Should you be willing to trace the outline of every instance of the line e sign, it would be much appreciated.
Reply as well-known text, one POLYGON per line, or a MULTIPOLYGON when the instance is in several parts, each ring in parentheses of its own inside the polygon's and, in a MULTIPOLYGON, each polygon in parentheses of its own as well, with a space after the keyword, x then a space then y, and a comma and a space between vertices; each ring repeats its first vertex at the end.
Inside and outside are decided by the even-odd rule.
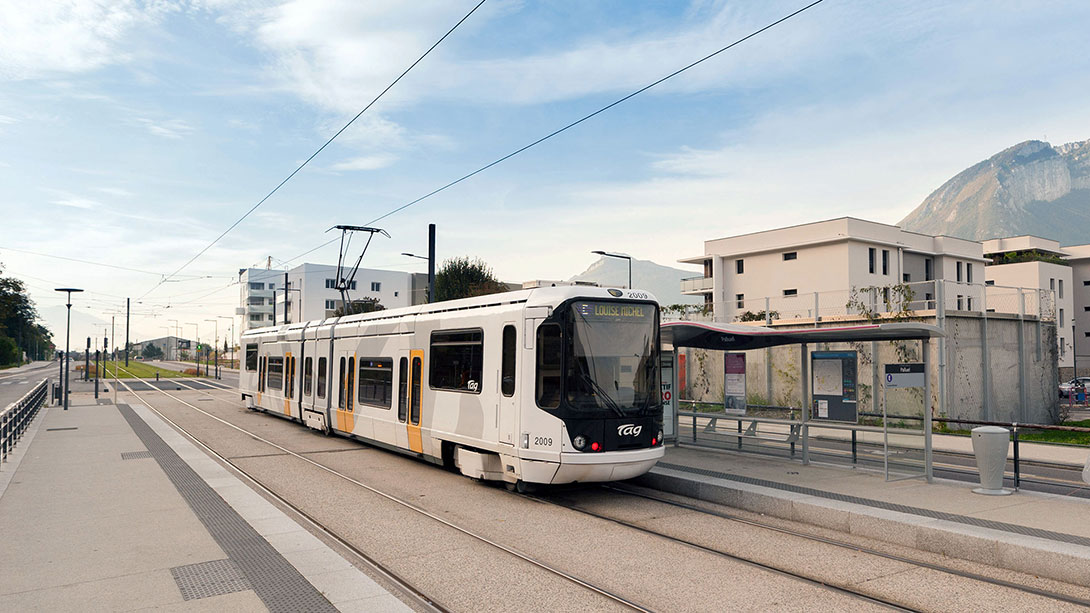
POLYGON ((921 388, 925 386, 925 372, 923 363, 902 363, 900 364, 887 364, 884 366, 885 374, 885 383, 887 389, 899 388, 921 388))

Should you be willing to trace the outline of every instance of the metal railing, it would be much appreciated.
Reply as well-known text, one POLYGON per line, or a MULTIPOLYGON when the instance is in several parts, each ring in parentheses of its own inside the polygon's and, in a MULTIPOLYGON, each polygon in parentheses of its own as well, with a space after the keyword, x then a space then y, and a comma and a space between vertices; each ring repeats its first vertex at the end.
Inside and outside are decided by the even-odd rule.
POLYGON ((44 379, 17 401, 7 406, 0 414, 0 465, 6 460, 8 454, 21 437, 46 400, 49 380, 44 379))

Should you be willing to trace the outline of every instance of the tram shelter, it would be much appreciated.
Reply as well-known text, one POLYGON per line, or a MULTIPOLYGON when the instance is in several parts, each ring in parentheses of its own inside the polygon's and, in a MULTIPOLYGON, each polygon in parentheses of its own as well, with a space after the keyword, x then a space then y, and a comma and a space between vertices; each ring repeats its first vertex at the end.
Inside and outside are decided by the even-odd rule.
MULTIPOLYGON (((808 368, 808 346, 817 343, 831 343, 920 340, 922 364, 905 364, 903 370, 915 376, 911 380, 912 386, 923 387, 922 435, 923 439, 923 473, 914 477, 923 476, 929 482, 933 481, 932 458, 932 416, 933 406, 930 387, 930 339, 945 337, 943 330, 935 325, 903 322, 855 325, 838 327, 782 329, 728 323, 679 321, 660 324, 661 337, 666 437, 679 444, 679 401, 671 395, 679 389, 677 348, 686 347, 728 352, 752 350, 784 345, 799 345, 801 353, 801 374, 800 378, 802 403, 799 420, 780 421, 790 424, 802 446, 802 464, 810 464, 810 427, 815 424, 815 411, 822 405, 827 413, 829 407, 815 400, 808 368)), ((889 479, 889 419, 883 419, 887 479, 889 479)), ((895 379, 891 373, 886 375, 886 387, 898 387, 897 381, 909 381, 903 377, 895 379)), ((843 424, 842 428, 851 430, 860 426, 843 424)), ((707 415, 715 420, 715 413, 707 415)))

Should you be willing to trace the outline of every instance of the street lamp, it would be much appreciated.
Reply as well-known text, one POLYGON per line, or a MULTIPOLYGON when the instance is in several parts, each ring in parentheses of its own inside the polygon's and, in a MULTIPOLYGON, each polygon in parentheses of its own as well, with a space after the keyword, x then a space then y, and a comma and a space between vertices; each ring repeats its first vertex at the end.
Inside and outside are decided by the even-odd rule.
MULTIPOLYGON (((207 319, 203 321, 214 323, 214 350, 215 372, 215 378, 219 380, 218 357, 218 319, 207 319)), ((206 362, 206 376, 208 376, 208 370, 207 359, 206 362)))
POLYGON ((67 309, 66 334, 66 349, 62 363, 61 375, 63 387, 63 406, 65 411, 68 411, 69 401, 68 392, 70 377, 68 372, 70 341, 70 330, 71 294, 74 292, 81 292, 85 290, 74 288, 56 288, 55 291, 67 293, 66 305, 67 309))
POLYGON ((621 254, 611 253, 599 250, 596 250, 591 252, 605 257, 610 257, 628 260, 629 275, 628 276, 628 289, 632 289, 632 260, 631 256, 621 254))
POLYGON ((406 252, 402 252, 401 255, 424 260, 428 262, 429 268, 429 276, 428 299, 429 303, 434 302, 434 262, 431 258, 406 252))

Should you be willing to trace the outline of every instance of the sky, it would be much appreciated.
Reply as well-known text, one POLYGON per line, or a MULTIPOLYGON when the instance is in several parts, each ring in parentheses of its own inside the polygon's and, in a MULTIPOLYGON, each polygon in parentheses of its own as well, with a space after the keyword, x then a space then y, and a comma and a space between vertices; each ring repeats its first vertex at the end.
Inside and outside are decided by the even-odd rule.
MULTIPOLYGON (((58 343, 64 345, 64 297, 52 289, 70 285, 88 290, 74 298, 72 338, 102 337, 105 325, 133 299, 132 338, 162 337, 173 320, 196 323, 203 338, 228 329, 239 299, 237 270, 250 266, 337 262, 337 244, 297 257, 334 237, 325 231, 335 224, 365 225, 808 4, 805 0, 656 2, 638 0, 548 1, 488 0, 424 60, 295 177, 218 242, 208 247, 477 4, 465 1, 323 0, 46 0, 0 3, 0 259, 4 274, 22 279, 58 343)), ((427 252, 427 223, 436 223, 438 257, 480 256, 502 280, 561 279, 580 273, 597 259, 592 250, 616 251, 667 265, 702 252, 707 239, 844 216, 894 224, 955 173, 1016 143, 1037 138, 1056 144, 1090 138, 1086 94, 1090 89, 1090 2, 894 2, 829 0, 509 160, 378 222, 392 236, 375 238, 362 266, 420 272, 424 263, 399 254, 427 252)))

